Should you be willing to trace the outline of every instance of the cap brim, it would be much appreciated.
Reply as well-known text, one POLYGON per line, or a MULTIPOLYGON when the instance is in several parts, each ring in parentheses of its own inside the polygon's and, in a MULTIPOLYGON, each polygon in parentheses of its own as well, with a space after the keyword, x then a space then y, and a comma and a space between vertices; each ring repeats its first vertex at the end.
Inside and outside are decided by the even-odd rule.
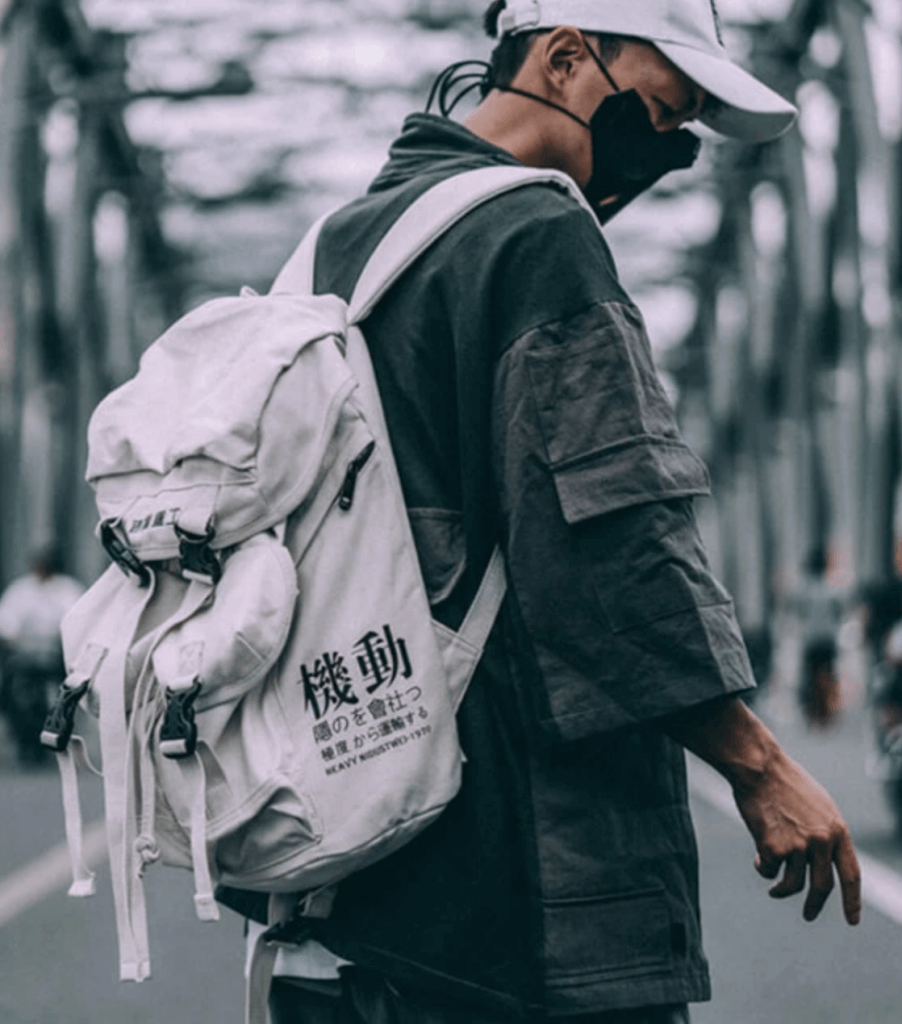
POLYGON ((798 114, 795 107, 726 57, 720 57, 683 44, 655 40, 654 45, 684 73, 722 103, 708 114, 702 114, 700 121, 718 133, 752 142, 762 142, 779 136, 791 126, 798 114))

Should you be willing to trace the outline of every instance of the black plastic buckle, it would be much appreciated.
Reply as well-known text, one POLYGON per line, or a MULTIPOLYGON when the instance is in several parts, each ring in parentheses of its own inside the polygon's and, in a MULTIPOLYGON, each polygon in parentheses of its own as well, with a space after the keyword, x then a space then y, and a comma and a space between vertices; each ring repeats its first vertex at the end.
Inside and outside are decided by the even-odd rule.
POLYGON ((333 884, 308 891, 300 896, 289 917, 270 926, 263 934, 264 941, 269 942, 299 944, 305 941, 314 934, 315 920, 325 920, 330 916, 336 895, 336 889, 333 884))
POLYGON ((90 686, 90 679, 76 687, 61 685, 56 699, 46 718, 40 737, 41 745, 58 752, 65 751, 72 735, 76 710, 79 702, 90 686))
POLYGON ((201 681, 196 679, 188 689, 173 690, 167 687, 166 692, 167 704, 159 736, 161 753, 166 757, 176 759, 193 755, 196 749, 197 737, 194 703, 201 689, 201 681))
POLYGON ((127 574, 133 574, 138 578, 138 582, 141 587, 146 587, 150 585, 152 577, 149 569, 135 554, 132 550, 116 533, 110 522, 102 522, 100 528, 100 540, 109 557, 127 574))
POLYGON ((313 935, 313 926, 296 914, 286 920, 272 925, 264 932, 262 937, 265 942, 274 942, 284 944, 301 944, 313 935))
POLYGON ((215 534, 215 529, 209 528, 204 536, 187 532, 176 524, 175 531, 179 541, 180 570, 184 577, 197 579, 214 584, 218 583, 222 573, 221 565, 217 556, 209 546, 215 534))

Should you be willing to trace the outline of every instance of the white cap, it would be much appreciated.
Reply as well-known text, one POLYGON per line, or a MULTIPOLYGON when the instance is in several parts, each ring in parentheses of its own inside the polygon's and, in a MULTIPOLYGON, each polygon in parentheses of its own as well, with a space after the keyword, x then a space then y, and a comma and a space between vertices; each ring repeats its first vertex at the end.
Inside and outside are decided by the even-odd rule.
POLYGON ((692 80, 721 102, 711 113, 703 114, 700 120, 716 132, 754 142, 761 142, 779 135, 790 127, 797 114, 795 107, 733 62, 723 46, 714 0, 509 0, 498 21, 499 35, 516 34, 568 25, 587 31, 634 37, 650 42, 692 80))

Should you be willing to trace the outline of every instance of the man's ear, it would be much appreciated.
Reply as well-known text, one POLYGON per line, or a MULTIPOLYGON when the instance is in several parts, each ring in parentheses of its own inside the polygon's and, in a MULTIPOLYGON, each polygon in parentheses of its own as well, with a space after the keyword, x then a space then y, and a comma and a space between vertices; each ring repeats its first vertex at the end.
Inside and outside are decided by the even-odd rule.
POLYGON ((571 26, 559 26, 540 39, 541 52, 536 55, 541 57, 541 70, 550 90, 554 92, 563 92, 582 64, 588 57, 585 40, 581 31, 571 26))

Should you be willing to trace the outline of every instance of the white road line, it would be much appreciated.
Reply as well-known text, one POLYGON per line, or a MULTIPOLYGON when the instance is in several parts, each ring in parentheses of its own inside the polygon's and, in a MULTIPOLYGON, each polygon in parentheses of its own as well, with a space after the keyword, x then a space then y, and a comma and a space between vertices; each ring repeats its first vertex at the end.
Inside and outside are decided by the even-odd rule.
MULTIPOLYGON (((70 864, 66 843, 53 848, 29 865, 0 880, 0 928, 54 892, 67 887, 70 881, 70 864)), ((902 875, 878 860, 858 850, 858 857, 862 872, 862 900, 898 924, 902 924, 902 875)), ((727 782, 711 768, 696 758, 689 757, 689 782, 692 793, 722 813, 741 824, 741 819, 727 782)), ((105 827, 101 820, 86 826, 83 840, 84 858, 89 867, 95 867, 103 861, 107 852, 105 827)))
MULTIPOLYGON (((860 851, 856 850, 862 875, 862 900, 896 923, 902 924, 902 875, 882 862, 860 851)), ((709 766, 693 757, 689 757, 689 783, 692 793, 714 808, 742 824, 741 818, 734 802, 728 783, 709 766)))
MULTIPOLYGON (((52 848, 31 863, 0 880, 0 928, 56 891, 67 888, 71 881, 71 869, 67 844, 63 843, 52 848)), ((97 821, 85 827, 83 837, 83 854, 86 864, 93 868, 104 860, 107 852, 105 827, 103 821, 97 821)))

